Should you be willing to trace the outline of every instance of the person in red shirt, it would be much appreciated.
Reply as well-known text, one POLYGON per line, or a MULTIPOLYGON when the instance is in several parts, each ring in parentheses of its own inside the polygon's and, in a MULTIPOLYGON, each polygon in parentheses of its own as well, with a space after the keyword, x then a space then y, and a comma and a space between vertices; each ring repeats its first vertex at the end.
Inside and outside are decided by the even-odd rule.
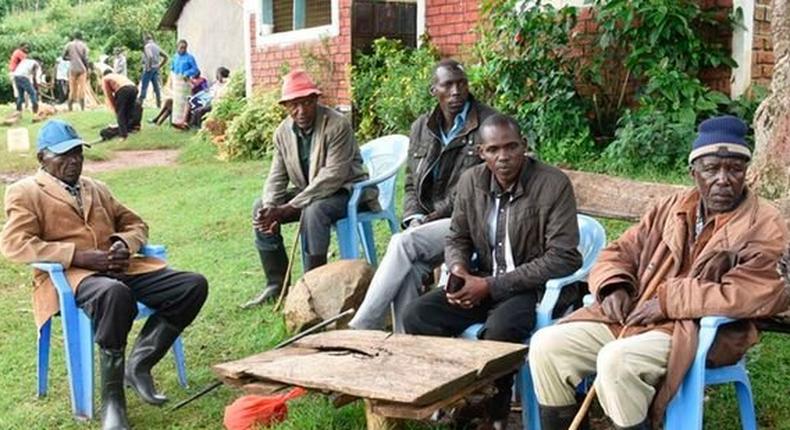
POLYGON ((18 47, 18 48, 14 50, 11 56, 8 64, 9 80, 11 84, 13 91, 14 99, 16 100, 18 96, 17 88, 14 82, 13 73, 16 69, 20 62, 26 58, 30 50, 30 45, 26 42, 21 42, 18 47))

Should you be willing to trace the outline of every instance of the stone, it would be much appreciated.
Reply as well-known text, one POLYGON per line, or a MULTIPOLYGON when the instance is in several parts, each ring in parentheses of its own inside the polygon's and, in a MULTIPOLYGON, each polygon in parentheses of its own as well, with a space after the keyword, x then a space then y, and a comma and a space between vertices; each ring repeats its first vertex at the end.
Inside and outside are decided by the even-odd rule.
MULTIPOLYGON (((339 260, 314 269, 308 272, 289 289, 284 306, 284 314, 287 328, 290 332, 295 333, 301 331, 332 317, 349 308, 357 309, 363 300, 374 273, 373 269, 365 260, 339 260)), ((337 322, 335 328, 345 328, 352 317, 348 317, 337 322)))

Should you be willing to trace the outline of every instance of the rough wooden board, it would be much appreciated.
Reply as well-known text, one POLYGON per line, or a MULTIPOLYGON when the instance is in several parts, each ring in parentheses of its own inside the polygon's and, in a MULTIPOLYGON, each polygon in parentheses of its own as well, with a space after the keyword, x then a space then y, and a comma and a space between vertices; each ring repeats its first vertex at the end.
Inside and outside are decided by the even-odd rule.
POLYGON ((264 396, 269 395, 276 394, 288 388, 288 385, 269 382, 255 381, 257 382, 248 383, 242 386, 243 391, 247 394, 254 395, 262 395, 264 396))
POLYGON ((429 405, 421 406, 374 400, 370 401, 371 410, 377 415, 403 419, 422 420, 426 419, 432 415, 436 410, 447 407, 490 384, 495 380, 511 372, 502 372, 501 374, 493 375, 475 382, 445 398, 429 405))
POLYGON ((215 372, 221 377, 238 378, 242 376, 294 385, 316 390, 338 392, 358 397, 421 405, 431 404, 487 376, 517 369, 523 362, 527 347, 509 343, 402 335, 388 336, 386 332, 340 330, 309 336, 286 348, 260 354, 237 361, 214 366, 215 372))

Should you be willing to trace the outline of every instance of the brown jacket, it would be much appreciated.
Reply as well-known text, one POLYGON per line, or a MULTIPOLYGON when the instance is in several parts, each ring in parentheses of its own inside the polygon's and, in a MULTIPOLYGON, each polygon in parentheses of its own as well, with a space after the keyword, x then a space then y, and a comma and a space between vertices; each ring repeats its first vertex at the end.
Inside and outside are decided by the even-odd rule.
MULTIPOLYGON (((303 173, 300 163, 296 136, 293 130, 293 120, 289 117, 284 120, 275 131, 274 138, 275 149, 269 174, 264 185, 262 200, 264 207, 271 207, 288 203, 297 208, 303 208, 315 200, 329 197, 342 189, 351 190, 354 183, 367 180, 368 176, 363 165, 359 149, 355 141, 352 128, 348 120, 339 113, 320 104, 316 114, 309 168, 309 184, 303 173), (296 194, 290 201, 286 201, 291 194, 287 188, 290 181, 296 188, 296 194)), ((374 186, 365 189, 360 201, 373 211, 379 210, 378 195, 378 188, 374 186)))
POLYGON ((658 283, 658 299, 669 321, 649 326, 635 327, 627 333, 634 334, 656 329, 672 333, 672 342, 667 373, 654 398, 651 413, 656 424, 662 420, 665 409, 677 390, 694 357, 698 341, 698 319, 709 314, 748 320, 728 325, 721 329, 708 357, 712 365, 734 364, 758 339, 757 329, 749 319, 770 316, 787 307, 788 296, 776 270, 776 263, 788 238, 787 228, 779 212, 771 205, 748 191, 744 201, 733 211, 708 220, 714 227, 712 235, 702 248, 692 252, 689 243, 699 197, 698 190, 692 189, 677 194, 657 204, 639 222, 601 252, 589 276, 590 289, 599 302, 575 312, 563 321, 596 321, 608 323, 616 335, 621 327, 605 316, 600 305, 603 290, 614 283, 625 282, 635 287, 631 293, 636 301, 651 284, 658 283))
MULTIPOLYGON (((7 188, 5 198, 6 221, 0 239, 0 250, 7 259, 16 263, 53 262, 62 264, 67 278, 74 292, 82 280, 96 272, 71 266, 74 250, 109 249, 113 238, 118 238, 124 241, 133 254, 147 241, 148 228, 141 218, 115 199, 106 185, 99 181, 83 176, 79 181, 85 216, 80 214, 76 200, 65 190, 63 186, 43 171, 39 171, 36 175, 20 180, 7 188)), ((39 327, 60 309, 56 292, 47 274, 36 270, 34 275, 33 305, 35 322, 39 327)), ((165 267, 165 263, 158 259, 142 257, 133 257, 127 273, 136 274, 151 272, 165 267)))
MULTIPOLYGON (((519 293, 536 289, 542 290, 548 280, 571 274, 581 266, 582 258, 577 248, 579 240, 575 199, 571 182, 563 172, 531 158, 527 158, 520 178, 515 187, 511 200, 507 226, 516 270, 503 275, 489 278, 491 298, 500 301, 519 293)), ((472 253, 477 252, 479 260, 478 270, 489 276, 493 271, 492 251, 489 241, 488 215, 493 208, 492 175, 484 163, 466 170, 459 181, 456 200, 452 216, 451 227, 445 250, 445 257, 448 268, 458 263, 468 266, 472 253)))

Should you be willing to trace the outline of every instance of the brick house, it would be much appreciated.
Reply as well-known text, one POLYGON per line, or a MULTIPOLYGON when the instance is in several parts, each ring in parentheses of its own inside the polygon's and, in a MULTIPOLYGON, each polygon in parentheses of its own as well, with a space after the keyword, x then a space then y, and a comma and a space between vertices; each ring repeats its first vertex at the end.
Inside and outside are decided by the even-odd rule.
MULTIPOLYGON (((325 101, 342 109, 351 109, 350 70, 353 51, 364 48, 373 38, 383 36, 402 38, 408 44, 415 44, 423 34, 427 34, 443 55, 449 57, 462 57, 467 47, 473 44, 477 38, 475 27, 479 18, 480 0, 402 0, 398 2, 385 2, 373 0, 244 0, 244 53, 248 92, 257 87, 276 87, 284 69, 298 67, 319 70, 317 79, 325 92, 325 101)), ((736 97, 746 91, 752 83, 770 84, 773 62, 770 32, 770 0, 698 0, 704 8, 718 8, 728 13, 740 8, 744 25, 721 37, 731 40, 731 56, 741 66, 731 71, 726 69, 702 71, 701 78, 710 86, 736 97)), ((579 21, 574 31, 588 34, 596 31, 594 20, 584 5, 584 0, 548 0, 558 7, 568 5, 579 7, 579 21)), ((581 45, 581 55, 592 54, 592 50, 581 45)))

